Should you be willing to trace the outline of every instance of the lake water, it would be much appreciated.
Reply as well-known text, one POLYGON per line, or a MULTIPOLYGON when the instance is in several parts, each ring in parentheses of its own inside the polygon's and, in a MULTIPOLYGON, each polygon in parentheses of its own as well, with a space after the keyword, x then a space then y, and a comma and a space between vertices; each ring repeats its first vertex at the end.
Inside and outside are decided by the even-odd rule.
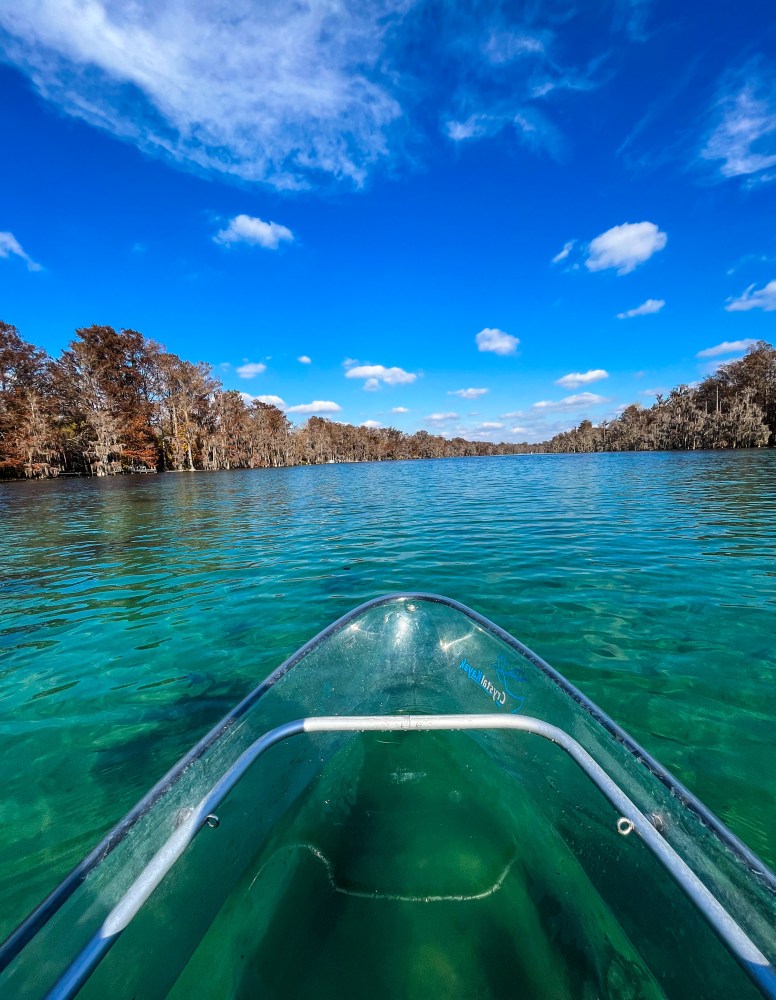
POLYGON ((454 597, 502 625, 548 660, 634 735, 772 866, 776 863, 776 756, 773 724, 776 671, 776 453, 770 452, 520 456, 4 485, 0 489, 0 719, 3 753, 3 822, 0 828, 0 936, 4 936, 183 752, 271 669, 330 621, 366 599, 394 590, 430 590, 454 597))

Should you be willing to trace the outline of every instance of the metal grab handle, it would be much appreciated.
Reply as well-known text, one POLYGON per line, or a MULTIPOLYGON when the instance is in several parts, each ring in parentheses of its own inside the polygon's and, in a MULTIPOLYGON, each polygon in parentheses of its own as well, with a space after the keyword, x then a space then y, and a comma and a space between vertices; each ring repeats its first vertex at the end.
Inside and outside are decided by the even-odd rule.
POLYGON ((302 733, 389 731, 516 730, 540 736, 561 747, 590 779, 638 835, 692 901, 764 996, 776 1000, 776 970, 734 919, 617 784, 576 740, 560 728, 530 717, 493 715, 462 714, 458 715, 345 716, 311 717, 290 722, 270 730, 250 745, 223 775, 156 853, 106 918, 98 931, 71 964, 47 996, 46 1000, 72 1000, 105 955, 216 810, 256 760, 275 744, 302 733))

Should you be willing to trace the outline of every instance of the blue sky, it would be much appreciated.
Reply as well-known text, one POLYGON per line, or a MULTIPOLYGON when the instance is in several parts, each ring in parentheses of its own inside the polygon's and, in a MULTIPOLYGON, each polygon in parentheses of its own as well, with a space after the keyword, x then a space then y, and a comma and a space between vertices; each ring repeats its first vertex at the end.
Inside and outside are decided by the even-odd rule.
POLYGON ((776 340, 776 22, 770 1, 587 0, 501 4, 383 0, 309 4, 152 0, 0 0, 0 128, 0 317, 55 355, 78 328, 95 322, 138 329, 187 359, 209 361, 227 387, 281 401, 295 421, 314 411, 341 420, 497 440, 538 440, 589 417, 596 422, 635 400, 650 405, 655 392, 698 379, 757 339, 776 340))

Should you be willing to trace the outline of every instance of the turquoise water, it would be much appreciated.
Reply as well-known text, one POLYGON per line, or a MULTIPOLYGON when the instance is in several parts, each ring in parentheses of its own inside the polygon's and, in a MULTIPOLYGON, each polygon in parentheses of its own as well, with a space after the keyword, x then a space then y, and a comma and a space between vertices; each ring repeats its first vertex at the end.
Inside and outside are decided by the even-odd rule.
POLYGON ((540 653, 625 726, 771 864, 775 864, 776 759, 772 734, 776 584, 776 453, 737 453, 547 456, 334 466, 227 473, 6 485, 0 491, 0 693, 5 795, 0 841, 0 934, 6 933, 177 758, 267 672, 325 624, 365 599, 397 589, 445 592, 495 620, 540 653))

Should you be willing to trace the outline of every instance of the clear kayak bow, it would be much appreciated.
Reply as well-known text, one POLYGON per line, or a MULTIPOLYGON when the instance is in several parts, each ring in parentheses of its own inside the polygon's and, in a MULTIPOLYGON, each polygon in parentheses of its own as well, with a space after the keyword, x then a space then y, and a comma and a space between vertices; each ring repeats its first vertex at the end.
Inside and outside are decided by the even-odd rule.
POLYGON ((434 595, 402 594, 371 601, 337 621, 281 665, 169 772, 0 947, 0 987, 5 998, 236 997, 425 997, 431 989, 446 997, 543 998, 776 997, 776 878, 726 827, 607 716, 540 658, 491 622, 452 600, 434 595))

